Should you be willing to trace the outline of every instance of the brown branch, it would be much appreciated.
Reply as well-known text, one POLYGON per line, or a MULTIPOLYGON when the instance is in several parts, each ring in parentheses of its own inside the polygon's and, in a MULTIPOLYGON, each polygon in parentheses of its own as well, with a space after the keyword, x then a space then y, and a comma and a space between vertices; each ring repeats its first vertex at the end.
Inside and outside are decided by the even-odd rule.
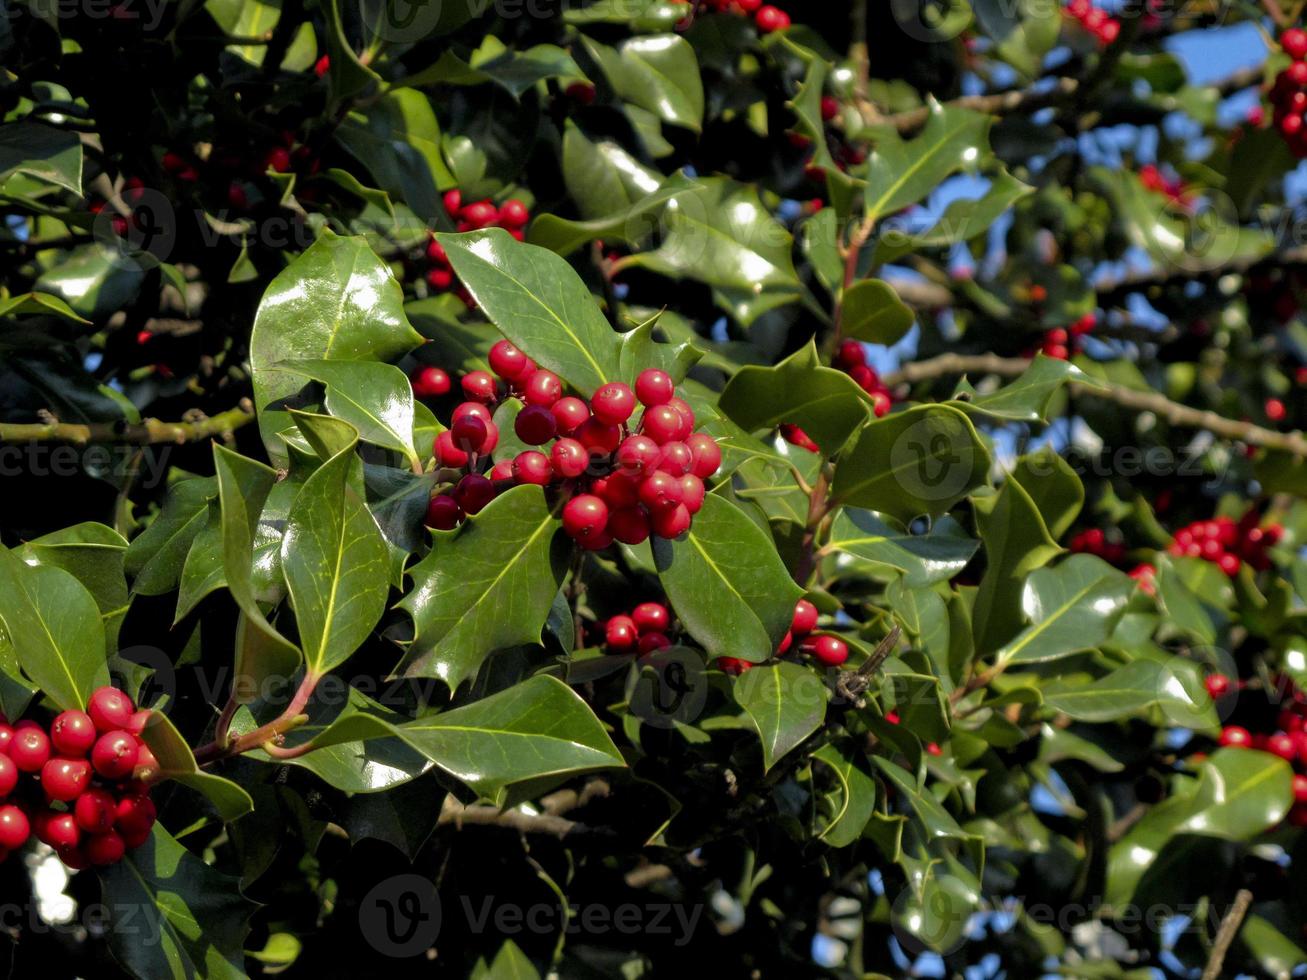
POLYGON ((137 445, 168 443, 181 444, 217 436, 224 437, 254 420, 256 415, 246 399, 241 406, 208 418, 192 422, 165 422, 155 419, 147 419, 140 424, 116 423, 0 423, 0 442, 62 442, 75 444, 106 443, 137 445))
POLYGON ((1240 889, 1237 893, 1233 904, 1227 911, 1221 922, 1206 965, 1201 976, 1201 980, 1216 980, 1221 975, 1226 955, 1244 920, 1252 901, 1252 893, 1247 889, 1240 889))
MULTIPOLYGON (((1070 387, 1075 394, 1101 398, 1140 412, 1150 412, 1177 426, 1203 429, 1221 437, 1300 456, 1307 456, 1307 438, 1299 431, 1280 433, 1250 423, 1230 419, 1211 411, 1197 409, 1177 403, 1154 391, 1141 391, 1116 384, 1104 383, 1103 388, 1073 382, 1070 387)), ((993 374, 1010 377, 1022 374, 1032 361, 1022 358, 1005 358, 990 354, 980 355, 944 354, 928 360, 904 364, 899 371, 883 379, 887 385, 910 384, 954 374, 993 374)))
POLYGON ((514 830, 527 834, 545 834, 561 840, 581 836, 611 836, 613 832, 605 828, 596 828, 552 814, 530 814, 517 809, 503 810, 488 805, 465 805, 459 802, 451 795, 445 798, 438 821, 438 826, 450 826, 460 830, 466 826, 491 826, 514 830))

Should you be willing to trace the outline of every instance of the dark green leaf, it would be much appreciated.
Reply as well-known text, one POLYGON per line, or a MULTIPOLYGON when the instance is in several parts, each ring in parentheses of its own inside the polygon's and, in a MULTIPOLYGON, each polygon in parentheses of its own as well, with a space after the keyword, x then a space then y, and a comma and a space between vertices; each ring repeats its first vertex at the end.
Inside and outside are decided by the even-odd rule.
POLYGON ((742 674, 732 685, 732 694, 757 732, 761 741, 765 771, 770 769, 784 756, 795 748, 820 727, 825 717, 827 698, 826 687, 815 673, 795 662, 784 660, 756 667, 742 674))

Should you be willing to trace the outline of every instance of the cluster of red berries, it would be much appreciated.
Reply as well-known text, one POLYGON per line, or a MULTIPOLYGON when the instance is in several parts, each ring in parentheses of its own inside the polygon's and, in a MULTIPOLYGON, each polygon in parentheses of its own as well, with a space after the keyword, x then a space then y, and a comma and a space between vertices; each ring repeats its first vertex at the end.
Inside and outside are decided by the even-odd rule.
MULTIPOLYGON (((1220 746, 1264 751, 1284 759, 1298 770, 1292 777, 1293 804, 1287 818, 1292 826, 1307 827, 1307 758, 1307 702, 1295 688, 1289 704, 1279 712, 1275 730, 1269 733, 1254 733, 1239 725, 1223 726, 1219 739, 1220 746)), ((1242 686, 1242 682, 1219 673, 1212 673, 1205 678, 1206 689, 1213 700, 1220 701, 1242 686)))
MULTIPOLYGON (((455 189, 445 192, 443 201, 446 212, 455 222, 459 233, 494 227, 504 228, 518 241, 524 240, 524 229, 531 217, 528 208, 519 200, 510 198, 497 207, 489 198, 464 204, 460 190, 455 189)), ((454 291, 470 306, 474 304, 469 293, 458 283, 445 251, 433 235, 427 245, 419 268, 411 270, 416 274, 421 274, 433 293, 454 291)))
POLYGON ((604 646, 608 652, 617 654, 636 653, 643 656, 672 645, 670 637, 671 617, 667 606, 657 602, 646 602, 638 605, 628 614, 620 614, 610 618, 604 628, 604 646))
POLYGON ((789 28, 792 20, 786 12, 773 5, 764 4, 761 0, 673 0, 673 2, 684 4, 696 3, 696 6, 709 12, 730 13, 742 16, 752 16, 759 30, 765 34, 789 28))
MULTIPOLYGON (((1066 327, 1053 328, 1045 332, 1038 350, 1047 357, 1059 360, 1067 360, 1072 356, 1083 351, 1083 338, 1093 330, 1097 321, 1096 314, 1091 312, 1081 317, 1066 327)), ((1032 357, 1036 350, 1032 348, 1025 353, 1032 357)))
POLYGON ((1295 156, 1299 158, 1307 157, 1307 31, 1293 27, 1281 34, 1280 43, 1283 50, 1293 62, 1277 76, 1270 93, 1270 97, 1274 111, 1274 124, 1295 156))
POLYGON ((156 820, 156 809, 149 797, 149 782, 159 769, 151 751, 139 739, 150 713, 136 708, 127 694, 107 686, 92 693, 85 711, 72 710, 61 712, 47 729, 28 719, 10 727, 0 715, 0 860, 35 837, 53 848, 65 865, 75 870, 118 863, 129 849, 138 847, 146 841, 156 820))
POLYGON ((279 133, 279 141, 260 152, 248 153, 232 150, 216 154, 203 161, 193 161, 174 151, 166 151, 160 160, 164 171, 182 183, 193 183, 199 180, 201 165, 208 170, 215 185, 227 183, 227 204, 237 212, 245 212, 264 194, 263 181, 268 171, 309 176, 318 172, 321 161, 311 147, 300 142, 292 131, 286 130, 279 133))
POLYGON ((1259 528, 1260 514, 1251 508, 1239 521, 1226 517, 1197 521, 1177 530, 1168 551, 1175 556, 1197 557, 1215 563, 1229 576, 1235 576, 1245 561, 1258 572, 1272 567, 1267 551, 1283 538, 1283 528, 1278 523, 1259 528))
POLYGON ((1065 10, 1066 14, 1077 21, 1104 46, 1111 44, 1120 35, 1121 23, 1105 11, 1095 7, 1090 0, 1068 0, 1065 10))
POLYGON ((1192 193, 1185 183, 1177 178, 1169 178, 1155 164, 1147 164, 1140 169, 1140 181, 1145 188, 1153 192, 1165 195, 1174 204, 1187 209, 1192 205, 1192 193))
MULTIPOLYGON (((797 639, 799 643, 799 651, 811 657, 824 667, 835 667, 844 664, 848 658, 848 648, 845 642, 836 637, 824 634, 815 636, 810 635, 817 626, 819 613, 815 606, 806 599, 800 599, 796 604, 790 629, 785 634, 776 650, 777 655, 783 655, 789 651, 797 639)), ((716 662, 724 671, 738 676, 755 665, 750 662, 739 658, 723 657, 716 662)))
MULTIPOLYGON (((587 402, 565 394, 559 377, 539 367, 509 341, 499 341, 490 351, 489 362, 494 374, 477 370, 460 379, 465 401, 453 411, 450 428, 436 436, 433 452, 440 466, 468 470, 451 491, 434 495, 428 508, 427 525, 444 530, 454 528, 467 514, 479 512, 501 489, 516 484, 561 485, 571 495, 561 511, 564 530, 586 550, 600 550, 615 541, 637 545, 652 534, 673 539, 688 530, 705 497, 704 480, 718 470, 723 454, 710 435, 694 432, 695 416, 688 403, 676 396, 673 378, 656 368, 641 372, 633 389, 620 381, 603 384, 587 402), (548 452, 531 448, 494 465, 487 476, 477 471, 499 442, 491 408, 507 397, 518 397, 523 404, 514 421, 515 436, 528 446, 549 447, 548 452), (638 422, 630 425, 638 402, 644 409, 638 422)), ((421 371, 415 381, 425 386, 440 379, 421 371)))
MULTIPOLYGON (((1129 548, 1121 541, 1110 537, 1100 528, 1087 528, 1072 536, 1068 544, 1068 549, 1074 553, 1085 553, 1094 555, 1114 565, 1123 565, 1127 560, 1129 548)), ((1141 589, 1149 595, 1156 594, 1156 567, 1149 563, 1138 563, 1128 572, 1129 576, 1137 581, 1141 589)))
POLYGON ((833 366, 849 375, 871 398, 874 414, 879 418, 889 413, 893 402, 892 396, 889 390, 880 379, 876 371, 867 365, 866 351, 862 344, 853 340, 845 340, 840 345, 833 360, 833 366))

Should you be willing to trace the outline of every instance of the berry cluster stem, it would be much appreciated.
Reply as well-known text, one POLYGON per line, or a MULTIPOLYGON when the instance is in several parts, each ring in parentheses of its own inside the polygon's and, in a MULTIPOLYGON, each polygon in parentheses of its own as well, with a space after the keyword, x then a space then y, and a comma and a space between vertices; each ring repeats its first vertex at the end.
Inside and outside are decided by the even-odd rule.
POLYGON ((281 715, 277 718, 249 732, 233 737, 229 733, 230 720, 228 713, 234 718, 234 702, 230 701, 219 720, 219 727, 212 742, 195 750, 194 754, 197 764, 204 766, 223 759, 242 754, 256 748, 265 748, 281 736, 305 724, 309 719, 303 712, 320 678, 319 674, 307 671, 299 687, 281 715), (227 724, 223 728, 224 717, 227 724))

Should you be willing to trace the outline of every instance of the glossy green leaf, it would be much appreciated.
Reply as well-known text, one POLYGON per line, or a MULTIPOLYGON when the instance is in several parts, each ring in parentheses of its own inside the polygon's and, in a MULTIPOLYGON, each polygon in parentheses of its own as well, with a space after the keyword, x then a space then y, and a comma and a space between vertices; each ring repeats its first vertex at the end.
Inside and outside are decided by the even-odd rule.
POLYGON ((822 549, 823 553, 839 555, 834 564, 837 575, 845 566, 856 570, 864 562, 903 572, 905 585, 914 587, 934 584, 952 577, 962 570, 976 553, 979 542, 972 538, 951 518, 945 517, 935 522, 927 533, 912 534, 886 516, 875 512, 846 507, 837 511, 828 539, 822 549))
POLYGON ((1102 386, 1068 361, 1050 358, 1039 353, 1027 370, 1016 380, 991 393, 974 397, 963 404, 969 409, 995 417, 1018 421, 1047 422, 1050 404, 1054 396, 1069 383, 1073 382, 1091 387, 1102 386))
POLYGON ((175 781, 205 796, 214 807, 222 821, 233 821, 254 809, 254 803, 248 792, 235 782, 199 768, 191 749, 166 715, 156 710, 152 711, 141 736, 158 761, 161 779, 175 781))
POLYGON ((103 524, 86 522, 67 527, 33 539, 19 548, 19 555, 26 562, 59 567, 76 577, 94 598, 104 624, 110 650, 116 647, 117 630, 129 606, 129 594, 125 577, 125 560, 128 543, 118 532, 103 524))
POLYGON ((986 480, 991 461, 988 451, 968 418, 955 408, 945 405, 924 405, 867 422, 838 460, 831 492, 837 501, 887 513, 905 521, 922 514, 939 515, 986 480))
POLYGON ((842 788, 842 798, 840 806, 820 833, 818 837, 831 847, 840 848, 846 847, 860 838, 874 810, 876 799, 876 786, 873 777, 859 765, 852 746, 832 742, 825 745, 813 753, 813 757, 823 762, 833 771, 842 788))
POLYGON ((76 133, 32 122, 22 121, 0 126, 0 184, 16 173, 29 176, 80 195, 83 157, 82 144, 76 133))
POLYGON ((586 37, 582 39, 587 51, 598 64, 618 97, 657 115, 662 121, 699 132, 704 111, 704 94, 698 61, 693 48, 683 37, 675 34, 657 34, 631 38, 612 48, 586 37))
POLYGON ((181 481, 171 486, 161 512, 142 533, 132 540, 125 555, 125 569, 132 578, 132 592, 154 596, 169 591, 176 586, 191 544, 207 524, 209 500, 217 493, 213 478, 193 478, 181 481))
POLYGON ((413 463, 419 463, 413 443, 414 405, 412 386, 407 376, 395 366, 378 362, 301 359, 283 362, 273 367, 301 374, 326 385, 325 407, 330 414, 351 424, 357 429, 362 440, 403 453, 413 463))
POLYGON ((688 632, 714 657, 735 657, 757 663, 769 658, 789 626, 795 604, 803 592, 790 577, 770 537, 733 504, 715 494, 709 494, 686 535, 674 540, 655 538, 652 551, 661 582, 677 615, 688 632))
POLYGON ((352 361, 365 360, 392 361, 422 342, 404 315, 401 289, 387 268, 361 238, 342 238, 326 233, 271 281, 258 308, 250 341, 250 361, 253 374, 254 398, 265 446, 275 465, 285 465, 286 450, 277 434, 292 426, 285 405, 303 386, 301 378, 275 368, 282 361, 304 359, 352 361))
POLYGON ((1022 591, 1022 608, 1031 625, 998 652, 998 661, 1018 664, 1048 661, 1097 646, 1110 636, 1134 591, 1135 583, 1131 578, 1094 555, 1076 554, 1055 566, 1036 570, 1028 578, 1022 591))
POLYGON ((556 593, 564 576, 572 545, 561 532, 561 524, 538 486, 520 486, 503 493, 454 532, 435 532, 431 553, 411 570, 415 588, 398 604, 412 616, 417 633, 402 666, 408 675, 439 677, 454 689, 475 673, 487 656, 497 650, 517 645, 538 643, 556 593))
POLYGON ((878 265, 897 261, 905 255, 925 248, 941 248, 968 241, 983 234, 1018 201, 1032 193, 1034 188, 1015 179, 1004 170, 1000 170, 985 193, 978 199, 959 199, 950 203, 934 226, 920 234, 890 226, 882 230, 873 250, 873 264, 878 265))
POLYGON ((865 212, 869 220, 875 220, 914 204, 931 192, 947 177, 963 168, 976 168, 989 157, 988 135, 992 117, 963 108, 944 106, 932 100, 926 124, 921 133, 912 141, 904 141, 893 129, 885 129, 879 134, 875 149, 868 158, 867 185, 865 193, 865 212))
POLYGON ((441 133, 432 105, 425 95, 412 88, 394 88, 370 106, 367 112, 352 112, 335 130, 335 140, 370 172, 375 183, 395 200, 403 201, 425 222, 432 223, 444 217, 439 190, 456 184, 441 152, 441 133))
POLYGON ((637 202, 643 202, 658 190, 664 179, 657 171, 642 164, 617 142, 611 140, 591 141, 576 124, 569 120, 563 133, 563 174, 568 192, 584 218, 590 221, 629 214, 637 202))
POLYGON ((761 742, 765 772, 769 771, 780 759, 793 750, 820 727, 825 717, 828 692, 819 677, 806 667, 789 660, 782 660, 753 668, 740 676, 732 685, 733 696, 758 734, 761 742))
POLYGON ((890 285, 878 279, 865 279, 855 283, 843 294, 841 327, 845 336, 870 343, 892 345, 904 336, 915 321, 915 314, 903 303, 890 285))
POLYGON ((598 239, 636 245, 645 241, 659 229, 658 218, 667 202, 693 189, 697 183, 680 171, 664 179, 657 176, 652 189, 635 198, 633 192, 649 186, 647 175, 627 164, 626 157, 603 152, 604 144, 599 144, 595 160, 583 157, 569 168, 565 160, 565 173, 571 181, 586 182, 586 196, 576 193, 578 202, 590 200, 587 210, 596 213, 594 218, 580 221, 562 218, 548 213, 535 217, 527 234, 529 242, 567 256, 585 244, 598 239), (596 179, 604 181, 600 186, 612 189, 599 197, 589 182, 596 179), (621 207, 617 211, 600 212, 599 207, 604 204, 621 207), (620 203, 629 195, 632 199, 625 206, 620 203))
POLYGON ((460 235, 438 234, 455 270, 483 310, 505 336, 543 367, 552 371, 588 396, 603 383, 620 377, 619 357, 620 341, 579 277, 561 257, 546 249, 517 242, 502 229, 460 235))

